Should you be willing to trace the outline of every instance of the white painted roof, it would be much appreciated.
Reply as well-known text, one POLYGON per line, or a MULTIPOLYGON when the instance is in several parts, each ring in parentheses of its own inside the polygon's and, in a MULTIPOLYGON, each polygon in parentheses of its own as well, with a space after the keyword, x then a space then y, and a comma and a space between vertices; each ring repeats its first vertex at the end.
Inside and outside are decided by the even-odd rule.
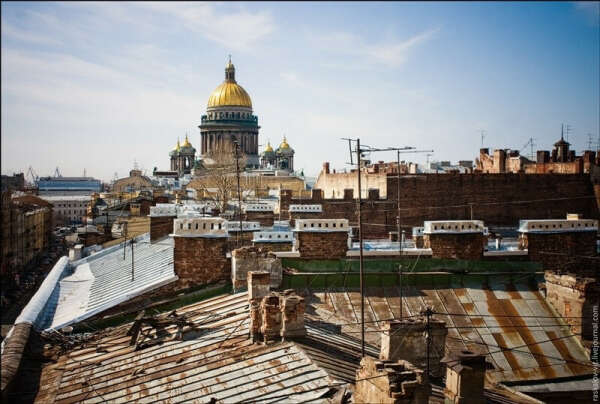
POLYGON ((69 263, 66 257, 60 259, 15 322, 15 324, 23 322, 32 324, 37 330, 57 329, 76 323, 148 291, 174 281, 178 279, 174 272, 173 257, 173 239, 168 237, 151 245, 148 232, 134 240, 134 277, 132 281, 131 246, 130 241, 124 249, 122 243, 75 262, 69 263), (125 250, 125 259, 122 257, 125 250))

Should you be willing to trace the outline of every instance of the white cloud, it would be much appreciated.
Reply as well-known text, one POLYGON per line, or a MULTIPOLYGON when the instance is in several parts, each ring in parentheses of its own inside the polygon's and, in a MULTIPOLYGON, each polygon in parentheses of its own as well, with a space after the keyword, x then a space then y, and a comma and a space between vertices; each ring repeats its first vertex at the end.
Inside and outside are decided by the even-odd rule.
POLYGON ((427 41, 439 31, 439 28, 425 31, 404 40, 389 41, 380 43, 371 43, 366 41, 363 37, 353 34, 345 32, 338 32, 320 36, 318 37, 311 35, 312 42, 317 46, 335 53, 351 56, 353 61, 359 60, 362 62, 349 64, 325 62, 324 65, 337 68, 360 69, 373 64, 381 64, 386 66, 397 67, 404 63, 410 50, 427 41))
POLYGON ((208 39, 221 44, 230 49, 243 51, 252 48, 256 43, 270 34, 275 30, 275 24, 269 11, 264 11, 253 13, 243 10, 228 12, 218 11, 212 4, 202 3, 159 2, 155 3, 143 3, 150 9, 168 14, 176 18, 187 28, 202 35, 208 39))
POLYGON ((23 30, 3 20, 1 24, 1 34, 3 38, 10 38, 15 39, 19 41, 38 44, 45 45, 56 45, 61 44, 61 41, 44 35, 40 35, 32 32, 23 30))

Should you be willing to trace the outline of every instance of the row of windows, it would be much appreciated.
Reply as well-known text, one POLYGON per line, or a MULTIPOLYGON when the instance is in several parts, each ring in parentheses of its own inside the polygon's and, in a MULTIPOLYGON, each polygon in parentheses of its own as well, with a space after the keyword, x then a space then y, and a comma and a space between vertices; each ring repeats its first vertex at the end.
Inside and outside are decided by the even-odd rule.
MULTIPOLYGON (((544 225, 540 224, 537 228, 539 229, 549 229, 549 225, 548 224, 544 225)), ((570 228, 579 227, 583 224, 579 223, 578 222, 576 227, 574 223, 571 223, 570 226, 570 228)), ((584 227, 589 227, 590 224, 585 222, 584 227)), ((537 226, 532 224, 531 226, 531 230, 532 229, 536 228, 536 227, 537 226)), ((556 228, 557 227, 556 224, 552 224, 552 228, 556 228)), ((559 224, 559 228, 563 228, 563 224, 559 224)), ((568 228, 569 226, 564 226, 568 228)))
POLYGON ((87 204, 83 204, 81 203, 79 204, 58 204, 55 206, 60 207, 66 208, 83 207, 87 207, 87 204))
MULTIPOLYGON (((324 227, 329 227, 329 223, 324 223, 325 226, 322 226, 322 223, 318 223, 318 226, 319 228, 324 227)), ((336 222, 332 223, 332 227, 335 228, 336 226, 336 222)), ((341 222, 339 227, 342 228, 345 226, 341 222)), ((311 228, 314 227, 315 223, 311 223, 310 226, 311 228)), ((304 223, 303 227, 307 227, 307 223, 304 223)))
POLYGON ((220 112, 218 113, 209 113, 208 115, 208 119, 210 120, 219 118, 220 119, 226 118, 237 119, 247 119, 251 117, 251 113, 230 112, 220 112))
MULTIPOLYGON (((452 225, 446 225, 448 226, 441 225, 441 230, 445 230, 445 229, 450 230, 454 229, 453 228, 452 225)), ((468 225, 468 229, 473 229, 473 228, 477 229, 481 229, 481 227, 479 226, 468 225)), ((455 230, 458 230, 459 228, 458 224, 457 226, 456 224, 454 227, 455 230)), ((463 223, 460 228, 463 229, 465 229, 465 225, 463 223)), ((439 226, 435 225, 434 225, 434 230, 437 230, 439 226)))
MULTIPOLYGON (((215 229, 215 224, 213 223, 210 224, 210 229, 213 230, 215 229)), ((187 228, 189 230, 193 229, 192 228, 192 224, 190 223, 188 223, 187 228)), ((203 223, 203 225, 202 229, 205 230, 207 229, 207 223, 203 223)), ((198 230, 199 228, 199 224, 197 223, 195 223, 195 229, 198 230)), ((218 225, 218 229, 220 230, 222 229, 222 225, 220 222, 218 225)), ((183 223, 180 223, 180 229, 183 229, 183 223)))
POLYGON ((58 213, 59 217, 61 215, 80 214, 84 214, 87 212, 84 210, 67 210, 65 211, 59 211, 58 213))
MULTIPOLYGON (((285 234, 284 237, 285 239, 289 239, 289 235, 287 234, 285 234)), ((273 239, 272 234, 269 234, 268 239, 273 239)), ((282 238, 281 234, 278 234, 277 237, 279 239, 281 239, 282 238)), ((264 238, 264 235, 260 234, 259 233, 259 238, 264 238)))

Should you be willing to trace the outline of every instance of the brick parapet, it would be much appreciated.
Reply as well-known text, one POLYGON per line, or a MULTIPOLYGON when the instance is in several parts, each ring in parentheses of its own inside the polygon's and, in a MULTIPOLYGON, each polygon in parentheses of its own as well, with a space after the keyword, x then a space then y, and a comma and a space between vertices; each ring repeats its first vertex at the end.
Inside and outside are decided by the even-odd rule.
POLYGON ((229 279, 231 271, 231 262, 226 258, 227 244, 227 238, 179 237, 174 237, 174 270, 176 275, 180 278, 179 282, 181 287, 185 288, 198 285, 203 285, 217 281, 229 279))
POLYGON ((150 216, 150 241, 153 242, 162 238, 172 233, 173 231, 173 222, 176 216, 150 216))
POLYGON ((482 233, 466 233, 462 234, 425 234, 423 237, 423 245, 427 248, 431 248, 433 258, 455 259, 474 260, 481 260, 483 257, 484 246, 486 239, 482 233))
POLYGON ((348 249, 348 234, 345 232, 296 232, 297 241, 297 248, 302 258, 312 258, 323 259, 340 258, 345 257, 348 249))
MULTIPOLYGON (((473 209, 473 217, 485 221, 488 226, 513 225, 521 219, 529 217, 548 218, 565 217, 566 213, 575 212, 581 213, 586 217, 599 218, 600 185, 595 195, 589 174, 566 175, 552 174, 463 174, 459 175, 437 174, 418 174, 400 177, 402 220, 403 229, 410 233, 412 226, 422 226, 423 222, 429 220, 462 220, 471 218, 471 205, 473 209), (532 202, 513 204, 515 200, 532 202), (510 203, 509 210, 506 203, 510 203)), ((397 176, 388 176, 387 181, 387 199, 371 200, 363 201, 362 220, 368 224, 363 226, 363 235, 367 238, 387 238, 390 231, 396 231, 397 201, 397 176)), ((347 218, 353 223, 357 221, 354 195, 350 198, 321 198, 318 203, 311 199, 300 199, 292 198, 292 194, 282 191, 281 200, 282 217, 288 214, 287 210, 290 204, 306 204, 321 203, 323 209, 322 218, 347 218)))

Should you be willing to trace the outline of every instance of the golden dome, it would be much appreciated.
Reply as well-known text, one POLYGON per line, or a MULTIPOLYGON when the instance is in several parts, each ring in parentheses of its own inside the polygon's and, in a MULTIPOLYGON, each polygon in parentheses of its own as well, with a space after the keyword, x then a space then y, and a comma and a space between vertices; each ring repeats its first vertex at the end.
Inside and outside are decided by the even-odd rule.
POLYGON ((281 149, 288 149, 290 148, 289 144, 288 144, 285 136, 284 135, 283 140, 279 147, 281 149))
POLYGON ((181 148, 179 139, 178 138, 177 143, 174 149, 172 150, 176 151, 180 151, 180 147, 181 148))
POLYGON ((252 105, 250 97, 243 87, 237 84, 235 80, 235 68, 230 59, 225 69, 225 81, 214 90, 211 94, 208 101, 208 108, 227 106, 238 106, 252 108, 252 105))
POLYGON ((183 147, 192 147, 191 143, 189 143, 188 137, 186 133, 185 141, 183 145, 183 147))
POLYGON ((252 105, 250 97, 244 89, 235 82, 224 82, 216 88, 210 96, 208 102, 208 107, 233 106, 239 106, 252 108, 252 105))
POLYGON ((267 146, 264 151, 265 152, 273 152, 273 150, 272 146, 271 146, 269 141, 268 140, 267 146))

